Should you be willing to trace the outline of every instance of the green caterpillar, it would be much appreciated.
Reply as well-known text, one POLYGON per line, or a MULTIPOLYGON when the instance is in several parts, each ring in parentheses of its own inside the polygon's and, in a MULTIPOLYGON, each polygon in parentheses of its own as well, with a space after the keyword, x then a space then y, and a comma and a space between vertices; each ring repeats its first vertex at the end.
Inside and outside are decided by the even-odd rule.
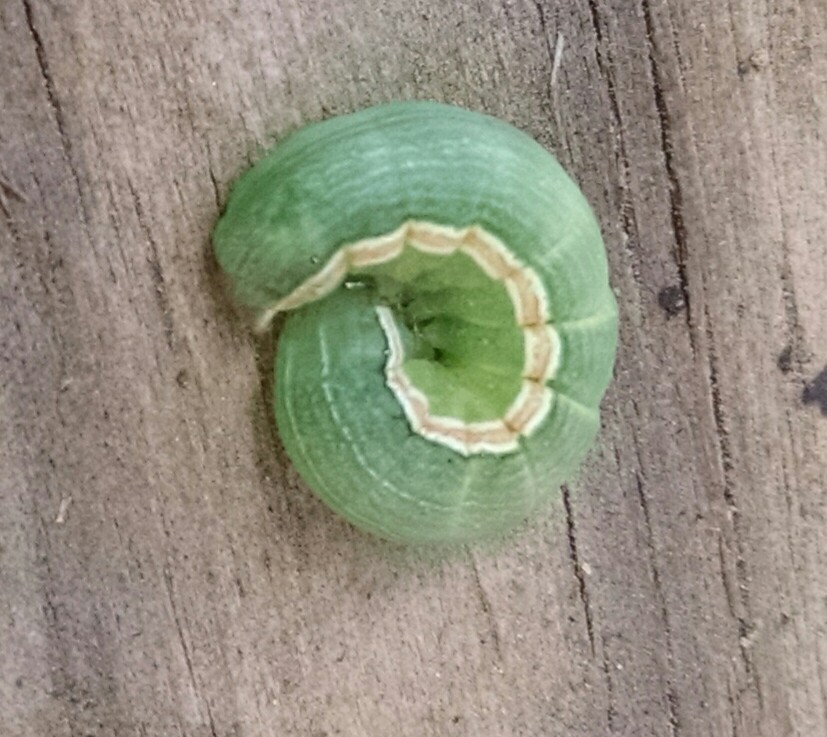
POLYGON ((494 118, 443 104, 406 101, 384 105, 310 125, 288 137, 238 181, 213 235, 217 260, 230 277, 237 299, 258 311, 263 330, 277 313, 287 312, 276 359, 275 414, 284 446, 303 479, 326 504, 357 526, 387 539, 410 543, 455 543, 488 537, 519 524, 577 470, 599 428, 599 403, 611 377, 617 337, 617 308, 608 280, 606 256, 598 225, 585 199, 554 158, 530 137, 494 118))

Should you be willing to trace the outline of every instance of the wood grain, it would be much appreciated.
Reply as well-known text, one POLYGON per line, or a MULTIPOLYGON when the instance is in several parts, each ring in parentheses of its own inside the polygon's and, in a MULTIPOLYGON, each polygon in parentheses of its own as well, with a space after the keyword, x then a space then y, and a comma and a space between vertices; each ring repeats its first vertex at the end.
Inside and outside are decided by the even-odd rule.
POLYGON ((827 6, 820 0, 570 0, 560 2, 389 0, 384 4, 322 0, 9 0, 0 5, 1 116, 0 122, 0 485, 0 720, 10 737, 341 735, 620 735, 814 737, 827 734, 827 285, 827 6), (600 442, 582 476, 531 526, 500 547, 468 549, 440 558, 370 540, 336 519, 309 494, 283 455, 269 413, 273 339, 257 342, 228 301, 209 250, 209 234, 232 181, 270 143, 305 122, 396 98, 435 98, 493 113, 526 130, 554 151, 582 186, 602 222, 621 310, 621 346, 600 442))

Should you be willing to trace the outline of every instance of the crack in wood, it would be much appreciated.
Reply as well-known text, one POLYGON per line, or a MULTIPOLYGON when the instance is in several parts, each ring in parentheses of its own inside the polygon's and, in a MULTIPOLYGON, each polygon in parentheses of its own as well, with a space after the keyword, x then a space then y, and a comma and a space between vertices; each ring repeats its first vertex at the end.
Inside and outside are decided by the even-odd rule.
POLYGON ((216 205, 216 209, 219 214, 223 211, 222 198, 221 198, 219 185, 211 163, 208 167, 208 173, 214 196, 214 200, 216 205))
POLYGON ((67 131, 63 109, 57 91, 41 35, 35 22, 31 0, 22 0, 27 26, 34 42, 35 50, 39 71, 45 88, 48 101, 54 117, 65 159, 77 193, 84 229, 89 236, 89 219, 83 197, 83 191, 79 174, 74 164, 72 154, 72 143, 67 131))
POLYGON ((13 198, 26 205, 29 201, 28 197, 19 189, 10 182, 1 176, 0 177, 0 204, 5 203, 5 194, 13 198))
POLYGON ((550 96, 553 96, 553 91, 552 80, 554 75, 553 72, 555 65, 555 55, 551 43, 551 38, 548 30, 545 10, 540 0, 534 0, 534 5, 538 16, 538 20, 541 34, 543 38, 545 50, 552 70, 552 74, 549 80, 549 88, 550 96))
POLYGON ((724 548, 725 544, 723 536, 719 534, 718 539, 718 552, 721 580, 722 580, 727 607, 731 617, 736 621, 738 617, 736 609, 736 595, 733 594, 731 582, 727 571, 726 556, 724 548))
POLYGON ((643 293, 648 290, 641 277, 638 264, 640 239, 637 217, 629 184, 629 174, 631 167, 625 142, 624 129, 612 66, 613 62, 609 50, 604 59, 602 22, 597 0, 588 0, 592 28, 596 38, 595 49, 595 56, 599 71, 606 84, 606 89, 611 115, 611 132, 616 143, 617 171, 616 195, 619 203, 620 228, 624 239, 624 247, 628 254, 632 265, 631 273, 639 292, 643 293))
POLYGON ((606 685, 607 701, 606 714, 608 731, 613 734, 616 733, 615 726, 615 721, 617 714, 615 703, 614 688, 608 659, 606 653, 605 641, 601 637, 602 649, 602 668, 606 685))
MULTIPOLYGON (((728 681, 727 686, 727 699, 730 705, 731 727, 731 737, 741 737, 740 725, 742 720, 741 703, 734 692, 731 685, 728 681)), ((752 735, 747 736, 752 737, 752 735)))
POLYGON ((501 664, 505 663, 497 624, 488 595, 482 583, 477 559, 473 551, 468 548, 469 555, 471 562, 475 588, 482 609, 488 621, 490 634, 496 655, 498 660, 501 664))
POLYGON ((666 100, 663 75, 657 60, 658 52, 654 23, 649 0, 641 0, 648 50, 648 58, 658 118, 665 169, 669 185, 669 192, 671 223, 676 245, 675 258, 680 288, 683 296, 688 337, 693 356, 697 354, 694 334, 687 262, 688 258, 688 241, 683 212, 683 193, 674 158, 673 135, 673 124, 666 100))
POLYGON ((670 734, 674 737, 680 734, 680 723, 678 715, 679 703, 673 680, 675 669, 675 664, 673 639, 665 594, 663 590, 659 568, 656 562, 657 558, 657 553, 648 501, 645 494, 642 473, 636 470, 635 475, 637 495, 642 512, 646 531, 646 542, 652 579, 666 640, 666 649, 667 663, 670 674, 667 678, 665 693, 667 704, 667 711, 670 728, 670 734))
POLYGON ((12 235, 15 245, 20 246, 20 236, 16 226, 6 199, 0 190, 0 213, 2 213, 4 220, 9 231, 12 235))
MULTIPOLYGON (((781 233, 781 260, 780 281, 786 330, 788 338, 787 346, 779 357, 778 364, 782 371, 794 370, 799 379, 804 375, 804 358, 805 333, 800 318, 800 313, 794 286, 794 279, 789 248, 790 240, 788 218, 784 208, 780 208, 779 218, 781 233)), ((778 184, 781 178, 774 144, 770 149, 770 157, 775 175, 773 179, 777 201, 782 203, 783 197, 778 184)))
POLYGON ((704 306, 704 314, 708 346, 707 353, 710 393, 717 443, 723 478, 723 495, 732 524, 736 556, 735 568, 739 602, 743 614, 737 617, 739 629, 739 649, 747 677, 754 687, 760 705, 763 699, 758 677, 749 649, 741 632, 751 627, 745 616, 751 619, 751 605, 749 589, 749 573, 746 561, 747 554, 743 536, 741 515, 732 486, 732 476, 734 465, 732 460, 731 443, 727 427, 719 385, 718 368, 718 360, 708 308, 704 306))
POLYGON ((576 537, 576 528, 570 496, 570 490, 565 484, 562 488, 562 497, 566 516, 569 556, 578 585, 579 595, 584 611, 587 633, 592 655, 595 656, 595 645, 592 614, 584 572, 579 559, 576 537))
POLYGON ((175 327, 168 295, 166 280, 160 262, 158 245, 147 222, 145 212, 139 196, 131 180, 127 178, 127 184, 132 200, 138 223, 143 233, 150 250, 146 257, 148 263, 150 267, 150 276, 153 283, 156 296, 160 309, 162 323, 167 344, 171 351, 175 349, 175 327))
MULTIPOLYGON (((204 706, 212 737, 218 737, 210 706, 206 698, 202 695, 195 672, 190 650, 185 637, 184 630, 175 600, 172 574, 168 566, 165 566, 163 572, 167 596, 171 609, 172 616, 193 690, 195 696, 204 706)), ((164 522, 164 530, 169 538, 169 533, 164 522)))
POLYGON ((558 32, 553 46, 548 26, 545 10, 540 0, 534 0, 534 5, 538 18, 541 33, 544 43, 544 49, 550 65, 550 70, 548 84, 548 90, 558 134, 562 134, 563 128, 559 116, 560 112, 558 104, 557 83, 559 73, 561 66, 565 41, 563 35, 558 32))
POLYGON ((83 698, 78 685, 70 674, 69 666, 73 643, 64 635, 54 582, 61 580, 53 564, 53 553, 51 539, 49 534, 50 522, 43 513, 36 494, 31 494, 31 512, 36 521, 34 533, 34 546, 39 566, 44 569, 45 574, 43 583, 40 587, 43 605, 40 609, 45 627, 46 637, 57 657, 49 672, 47 694, 52 697, 59 700, 63 719, 69 727, 70 733, 74 734, 78 726, 73 705, 79 703, 83 698))

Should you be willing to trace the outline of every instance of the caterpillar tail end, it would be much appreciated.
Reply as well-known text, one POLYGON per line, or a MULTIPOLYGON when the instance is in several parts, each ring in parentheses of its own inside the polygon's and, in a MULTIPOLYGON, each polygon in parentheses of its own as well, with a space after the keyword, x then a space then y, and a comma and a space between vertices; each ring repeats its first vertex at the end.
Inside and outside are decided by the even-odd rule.
POLYGON ((281 311, 280 306, 277 304, 263 310, 256 319, 253 328, 253 330, 256 335, 261 335, 265 333, 269 330, 276 315, 281 311))

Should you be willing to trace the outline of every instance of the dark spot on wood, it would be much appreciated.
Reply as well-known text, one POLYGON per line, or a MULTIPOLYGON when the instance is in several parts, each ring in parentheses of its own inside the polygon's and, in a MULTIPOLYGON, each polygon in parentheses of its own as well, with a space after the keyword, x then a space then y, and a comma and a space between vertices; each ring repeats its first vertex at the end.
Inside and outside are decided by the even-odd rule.
POLYGON ((802 395, 803 404, 817 404, 822 414, 827 417, 827 366, 826 366, 817 377, 804 388, 802 395))
POLYGON ((789 373, 792 369, 792 345, 787 345, 779 355, 777 361, 778 368, 784 373, 789 373))
POLYGON ((686 301, 681 287, 677 285, 674 285, 662 288, 657 297, 659 306, 663 309, 668 318, 676 316, 686 309, 686 301))
POLYGON ((12 184, 1 177, 0 178, 0 192, 23 203, 28 203, 28 198, 12 184))
POLYGON ((188 373, 186 369, 181 369, 177 374, 175 378, 176 382, 180 388, 185 388, 188 386, 189 381, 189 377, 188 373))
POLYGON ((737 65, 737 72, 739 77, 743 79, 749 74, 761 71, 769 62, 767 51, 763 49, 759 49, 752 52, 748 58, 740 60, 737 65))

